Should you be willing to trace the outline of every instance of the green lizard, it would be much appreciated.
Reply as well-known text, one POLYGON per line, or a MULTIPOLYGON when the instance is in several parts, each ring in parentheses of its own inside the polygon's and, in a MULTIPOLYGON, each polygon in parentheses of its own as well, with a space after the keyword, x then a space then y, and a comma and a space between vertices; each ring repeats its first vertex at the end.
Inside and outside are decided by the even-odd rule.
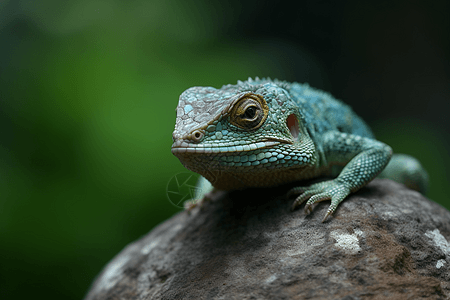
POLYGON ((399 154, 393 155, 391 147, 375 139, 369 127, 345 104, 335 99, 329 94, 311 87, 307 84, 291 83, 268 79, 249 79, 244 82, 240 81, 235 85, 226 85, 219 89, 208 87, 192 87, 181 94, 178 105, 175 129, 173 133, 172 153, 177 156, 185 167, 202 175, 206 179, 201 179, 200 186, 211 186, 218 190, 233 190, 251 187, 268 187, 323 176, 337 177, 331 180, 319 182, 307 187, 297 187, 289 191, 288 195, 299 195, 293 203, 293 209, 306 201, 305 212, 310 213, 315 203, 326 200, 331 200, 331 204, 325 216, 324 221, 335 211, 337 207, 349 194, 358 190, 377 176, 394 179, 422 192, 426 190, 428 178, 426 173, 418 161, 410 156, 399 154))

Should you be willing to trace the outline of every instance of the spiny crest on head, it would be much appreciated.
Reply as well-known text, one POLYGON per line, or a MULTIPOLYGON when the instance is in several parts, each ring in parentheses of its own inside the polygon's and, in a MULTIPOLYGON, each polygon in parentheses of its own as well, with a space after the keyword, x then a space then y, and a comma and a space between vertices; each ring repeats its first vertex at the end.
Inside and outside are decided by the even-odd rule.
POLYGON ((266 83, 273 83, 280 87, 281 88, 285 89, 288 91, 290 90, 291 84, 285 81, 282 81, 277 79, 273 79, 273 80, 269 77, 263 78, 255 77, 253 80, 250 76, 246 81, 242 81, 238 80, 237 83, 236 88, 237 86, 238 91, 243 92, 248 91, 252 92, 256 92, 259 89, 266 83))

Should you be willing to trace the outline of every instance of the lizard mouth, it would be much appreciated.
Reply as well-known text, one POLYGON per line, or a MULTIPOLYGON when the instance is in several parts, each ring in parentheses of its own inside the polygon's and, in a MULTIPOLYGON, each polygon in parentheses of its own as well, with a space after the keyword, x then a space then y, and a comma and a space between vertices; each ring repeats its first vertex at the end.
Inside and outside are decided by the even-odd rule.
POLYGON ((242 145, 235 145, 234 143, 224 144, 220 146, 216 146, 196 144, 189 143, 181 140, 178 140, 173 143, 171 150, 173 154, 184 153, 236 153, 256 150, 266 148, 273 147, 282 143, 286 143, 286 140, 282 140, 278 141, 276 140, 264 141, 242 145))

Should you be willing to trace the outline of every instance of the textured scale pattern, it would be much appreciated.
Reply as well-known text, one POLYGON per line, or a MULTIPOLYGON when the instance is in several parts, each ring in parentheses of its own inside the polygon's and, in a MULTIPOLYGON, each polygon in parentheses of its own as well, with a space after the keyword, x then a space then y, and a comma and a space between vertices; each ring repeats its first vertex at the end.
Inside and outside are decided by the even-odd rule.
MULTIPOLYGON (((172 153, 178 157, 185 167, 200 174, 209 181, 214 188, 220 190, 232 190, 250 187, 269 187, 321 176, 338 176, 334 179, 314 184, 309 187, 299 187, 291 190, 288 195, 299 195, 293 203, 293 209, 306 201, 305 209, 307 213, 311 212, 314 204, 326 200, 332 201, 324 220, 334 212, 337 207, 349 194, 358 190, 374 178, 385 168, 392 156, 392 150, 388 145, 376 140, 368 126, 347 105, 335 99, 329 94, 311 87, 307 84, 291 83, 268 79, 249 79, 244 82, 240 81, 235 85, 226 85, 219 89, 208 87, 192 87, 181 94, 178 105, 176 122, 173 138, 172 153)), ((398 166, 407 162, 409 166, 416 166, 407 170, 413 176, 408 176, 408 180, 415 180, 411 186, 426 186, 427 176, 420 164, 412 157, 402 156, 399 162, 394 154, 394 160, 398 166)), ((390 178, 389 172, 383 172, 384 177, 390 178)), ((401 177, 396 169, 396 178, 401 177)))

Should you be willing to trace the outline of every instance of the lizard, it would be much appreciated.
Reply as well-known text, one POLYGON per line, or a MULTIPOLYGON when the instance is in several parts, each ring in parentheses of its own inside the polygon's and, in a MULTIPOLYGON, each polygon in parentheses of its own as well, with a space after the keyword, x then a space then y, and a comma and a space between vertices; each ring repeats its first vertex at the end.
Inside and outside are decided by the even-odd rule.
MULTIPOLYGON (((376 139, 368 125, 346 104, 326 92, 311 87, 306 83, 289 82, 256 77, 223 86, 219 89, 211 87, 191 87, 181 94, 176 111, 176 120, 171 151, 186 168, 201 175, 199 185, 213 191, 225 191, 259 187, 270 187, 324 176, 333 178, 306 186, 293 187, 286 195, 296 197, 292 205, 293 210, 305 202, 305 213, 311 213, 315 204, 321 201, 332 200, 323 221, 329 218, 344 199, 364 186, 377 176, 395 180, 424 193, 428 183, 428 175, 417 159, 405 154, 394 154, 390 146, 376 139)), ((206 199, 208 195, 204 192, 196 197, 206 199)))

